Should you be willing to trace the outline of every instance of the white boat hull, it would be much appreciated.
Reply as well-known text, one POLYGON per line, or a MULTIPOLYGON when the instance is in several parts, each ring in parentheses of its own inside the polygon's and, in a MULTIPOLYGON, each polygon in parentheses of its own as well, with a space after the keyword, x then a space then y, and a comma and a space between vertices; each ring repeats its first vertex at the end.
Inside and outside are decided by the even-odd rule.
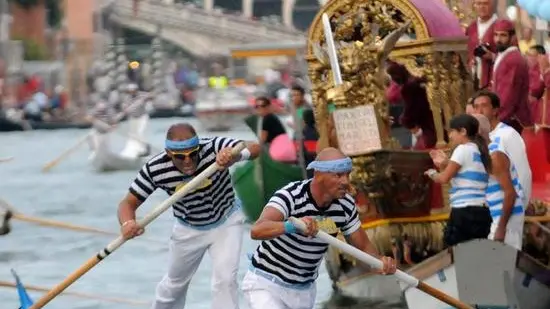
POLYGON ((138 141, 138 139, 142 141, 145 140, 145 133, 149 120, 149 115, 146 114, 142 116, 135 118, 129 118, 128 122, 129 126, 129 131, 132 137, 136 138, 132 138, 128 139, 126 143, 125 148, 121 151, 120 155, 125 158, 134 159, 139 157, 142 154, 147 152, 147 146, 142 142, 138 141))
POLYGON ((92 135, 93 152, 90 157, 90 161, 95 171, 104 172, 124 170, 138 170, 144 162, 144 158, 135 156, 129 157, 123 155, 112 151, 110 145, 110 134, 101 134, 96 132, 96 133, 92 135))
POLYGON ((240 110, 197 110, 195 114, 197 118, 201 123, 201 126, 205 129, 209 131, 227 131, 241 123, 242 123, 247 116, 250 115, 250 110, 248 108, 240 110))
MULTIPOLYGON (((545 309, 550 308, 550 269, 535 261, 528 255, 502 243, 483 239, 460 244, 425 261, 410 269, 409 273, 430 285, 470 305, 475 305, 479 308, 500 308, 545 309)), ((405 290, 405 298, 409 309, 449 309, 448 305, 414 288, 410 288, 405 290)), ((402 289, 407 287, 402 284, 402 289)))

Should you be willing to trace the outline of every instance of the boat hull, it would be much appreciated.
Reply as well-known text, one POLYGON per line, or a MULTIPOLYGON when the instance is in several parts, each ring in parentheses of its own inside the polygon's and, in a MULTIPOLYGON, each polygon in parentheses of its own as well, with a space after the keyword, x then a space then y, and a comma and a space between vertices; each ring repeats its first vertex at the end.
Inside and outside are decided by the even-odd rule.
POLYGON ((200 122, 203 128, 209 131, 227 131, 239 124, 250 114, 250 110, 247 106, 246 108, 232 109, 218 109, 214 110, 208 109, 203 109, 197 108, 195 115, 200 122))
POLYGON ((92 135, 93 152, 90 158, 90 161, 94 170, 98 172, 107 172, 125 170, 138 170, 143 164, 145 159, 140 157, 129 157, 113 152, 110 147, 110 134, 101 134, 96 132, 96 133, 92 135))
POLYGON ((232 176, 234 187, 238 196, 241 200, 244 213, 251 222, 256 221, 261 213, 265 205, 274 192, 291 182, 301 180, 302 176, 301 169, 297 166, 274 161, 263 151, 260 156, 254 160, 236 168, 232 176))
MULTIPOLYGON (((482 308, 514 308, 545 309, 550 308, 550 269, 537 262, 528 255, 502 243, 484 239, 480 239, 460 244, 433 257, 410 269, 409 273, 430 285, 466 303, 482 308)), ((416 289, 407 287, 401 283, 402 288, 406 289, 405 294, 406 303, 409 309, 449 309, 448 305, 416 289)))

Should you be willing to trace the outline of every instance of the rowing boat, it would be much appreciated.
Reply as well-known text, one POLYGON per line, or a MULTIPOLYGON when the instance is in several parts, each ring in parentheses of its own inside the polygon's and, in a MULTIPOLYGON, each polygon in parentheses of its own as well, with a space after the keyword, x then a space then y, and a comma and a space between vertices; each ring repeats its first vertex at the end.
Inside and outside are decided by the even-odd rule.
MULTIPOLYGON (((526 254, 502 243, 484 239, 462 243, 438 254, 411 268, 408 273, 455 298, 480 308, 509 308, 546 309, 550 308, 550 268, 543 265, 526 254)), ((399 284, 405 290, 404 294, 408 309, 449 309, 448 305, 415 289, 408 289, 405 285, 399 284)))
POLYGON ((100 133, 95 131, 91 138, 91 142, 93 151, 89 159, 94 169, 99 172, 106 172, 122 170, 136 170, 140 168, 144 162, 144 158, 141 153, 143 145, 132 148, 132 145, 137 145, 137 142, 126 146, 126 154, 118 153, 112 150, 110 141, 112 133, 100 133))
MULTIPOLYGON (((240 166, 236 167, 232 175, 233 182, 237 195, 242 203, 243 210, 249 221, 253 222, 257 220, 262 211, 264 206, 275 191, 281 188, 290 182, 297 181, 302 179, 302 169, 297 165, 278 162, 273 160, 267 151, 262 151, 259 157, 252 161, 249 161, 240 166)), ((257 134, 257 130, 259 117, 255 115, 251 115, 245 119, 246 125, 257 134)))
POLYGON ((251 114, 252 108, 248 103, 245 96, 235 89, 213 90, 209 89, 203 91, 198 94, 195 106, 195 115, 201 123, 201 126, 208 131, 227 131, 243 121, 245 117, 251 114))

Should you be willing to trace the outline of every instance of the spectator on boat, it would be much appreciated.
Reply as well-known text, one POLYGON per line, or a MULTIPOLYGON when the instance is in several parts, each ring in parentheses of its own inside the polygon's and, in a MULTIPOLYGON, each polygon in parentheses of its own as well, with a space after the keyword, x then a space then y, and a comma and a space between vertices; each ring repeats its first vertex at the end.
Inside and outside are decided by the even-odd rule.
POLYGON ((492 220, 489 208, 485 206, 486 201, 485 197, 492 165, 487 143, 479 133, 479 122, 472 115, 462 114, 452 118, 449 124, 451 129, 449 135, 451 145, 456 146, 449 160, 441 150, 432 150, 430 154, 434 163, 440 172, 434 169, 430 169, 425 173, 435 182, 443 184, 450 183, 450 195, 451 213, 444 232, 444 241, 446 245, 451 246, 474 239, 487 238, 490 232, 492 220))
MULTIPOLYGON (((517 171, 510 159, 508 154, 503 149, 498 138, 489 144, 489 150, 491 157, 492 167, 486 194, 486 199, 493 221, 489 238, 494 240, 503 242, 519 250, 522 250, 523 231, 524 219, 523 191, 520 184, 517 171)), ((490 121, 483 114, 474 114, 480 124, 480 133, 489 140, 489 136, 491 129, 490 121)))
MULTIPOLYGON (((306 109, 303 114, 303 126, 302 133, 303 142, 304 158, 306 165, 310 163, 315 160, 317 144, 319 138, 319 134, 316 128, 315 121, 314 113, 312 109, 306 109)), ((308 176, 311 178, 314 174, 308 169, 308 176)))
POLYGON ((491 126, 490 138, 492 142, 499 141, 499 149, 501 149, 510 157, 511 165, 515 166, 519 176, 519 181, 523 190, 523 205, 528 205, 531 197, 532 179, 532 173, 527 156, 526 147, 523 138, 515 129, 499 120, 501 102, 499 96, 495 93, 488 91, 480 91, 473 97, 473 102, 476 113, 482 114, 489 119, 491 126))
POLYGON ((543 58, 548 61, 544 47, 541 45, 534 45, 526 52, 526 57, 529 69, 529 105, 532 117, 535 124, 539 124, 541 122, 542 114, 541 108, 542 98, 545 91, 545 85, 543 75, 540 69, 539 58, 543 58))
POLYGON ((229 80, 225 74, 223 68, 220 64, 216 63, 212 66, 213 72, 213 73, 208 79, 208 87, 212 89, 221 90, 222 90, 226 89, 229 85, 229 80))
POLYGON ((167 273, 158 285, 152 309, 174 309, 185 308, 186 298, 191 280, 208 250, 212 261, 212 308, 237 309, 239 300, 237 276, 241 251, 244 218, 232 187, 231 176, 228 169, 236 160, 252 160, 258 156, 260 149, 257 143, 247 143, 247 148, 241 151, 239 158, 234 158, 230 151, 241 141, 224 137, 199 138, 191 124, 181 123, 171 126, 166 134, 165 151, 150 159, 142 168, 131 185, 128 192, 119 205, 118 216, 123 237, 128 239, 141 235, 144 231, 136 222, 136 209, 157 189, 163 189, 168 195, 172 195, 207 167, 215 163, 221 167, 211 178, 206 180, 193 191, 184 196, 173 204, 173 213, 176 219, 170 240, 170 255, 167 273))
POLYGON ((315 171, 312 179, 292 182, 276 192, 267 203, 258 219, 252 227, 250 233, 251 238, 261 241, 251 258, 251 264, 241 284, 249 309, 291 309, 314 308, 316 303, 316 288, 315 284, 320 266, 329 244, 314 237, 321 228, 327 233, 335 234, 340 230, 349 243, 356 248, 382 260, 382 274, 393 274, 396 270, 396 261, 390 257, 381 256, 362 228, 354 198, 348 192, 350 184, 349 175, 352 169, 351 158, 344 156, 337 148, 326 148, 320 152, 315 161, 307 166, 315 171), (301 220, 306 227, 306 231, 301 231, 288 219, 292 217, 301 220))
POLYGON ((469 66, 472 70, 474 78, 474 89, 480 89, 487 87, 490 83, 493 70, 493 64, 496 51, 496 46, 494 40, 494 23, 498 18, 494 11, 494 0, 473 0, 473 7, 477 18, 468 27, 465 34, 468 38, 468 58, 469 66))
POLYGON ((529 106, 529 68, 526 61, 514 41, 516 39, 514 23, 505 19, 501 19, 495 22, 494 29, 494 35, 498 53, 495 60, 494 71, 492 78, 491 88, 500 98, 499 118, 503 122, 514 128, 520 135, 524 127, 533 127, 533 121, 529 106))
POLYGON ((66 92, 64 91, 64 87, 60 85, 58 85, 54 88, 54 92, 50 100, 49 104, 50 112, 55 116, 61 116, 62 112, 64 111, 66 107, 68 102, 66 101, 68 100, 66 92))
POLYGON ((538 100, 538 105, 535 111, 534 117, 534 121, 536 125, 543 126, 548 126, 550 121, 550 109, 548 106, 548 98, 550 86, 550 63, 549 58, 545 55, 540 54, 537 58, 540 73, 542 78, 543 88, 541 91, 541 97, 539 101, 538 100))
POLYGON ((519 48, 521 53, 523 54, 527 54, 529 50, 530 49, 534 46, 537 45, 537 42, 533 36, 533 29, 529 27, 523 27, 522 36, 522 37, 518 42, 519 48))
POLYGON ((296 110, 296 117, 297 121, 299 121, 303 120, 303 113, 306 108, 308 108, 308 103, 305 97, 306 93, 305 89, 301 86, 297 84, 296 84, 291 87, 291 104, 293 104, 296 110))
POLYGON ((420 150, 434 148, 436 144, 437 140, 434 122, 432 112, 427 98, 424 79, 411 75, 404 65, 391 61, 390 60, 387 71, 393 82, 401 86, 401 95, 404 105, 403 111, 399 120, 400 124, 409 129, 412 135, 417 139, 417 143, 414 145, 414 149, 420 150))
POLYGON ((273 113, 271 101, 266 97, 257 97, 255 102, 255 106, 256 112, 261 118, 262 123, 260 132, 259 137, 261 144, 268 144, 272 142, 278 135, 286 134, 286 130, 277 116, 273 113))

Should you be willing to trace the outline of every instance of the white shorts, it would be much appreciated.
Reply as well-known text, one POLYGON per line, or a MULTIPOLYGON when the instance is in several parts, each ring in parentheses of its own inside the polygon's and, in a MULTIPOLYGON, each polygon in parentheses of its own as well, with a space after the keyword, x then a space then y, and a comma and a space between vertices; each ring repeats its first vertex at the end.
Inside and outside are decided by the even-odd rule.
POLYGON ((315 283, 305 289, 293 289, 288 287, 284 287, 261 276, 256 274, 249 270, 244 277, 242 284, 242 290, 248 305, 250 309, 315 309, 316 288, 315 283))
MULTIPOLYGON (((523 234, 524 215, 514 215, 510 217, 507 225, 507 229, 505 238, 504 243, 519 250, 523 249, 522 248, 523 234)), ((495 217, 491 226, 491 230, 488 238, 492 240, 494 239, 494 236, 499 223, 500 217, 495 217)))

